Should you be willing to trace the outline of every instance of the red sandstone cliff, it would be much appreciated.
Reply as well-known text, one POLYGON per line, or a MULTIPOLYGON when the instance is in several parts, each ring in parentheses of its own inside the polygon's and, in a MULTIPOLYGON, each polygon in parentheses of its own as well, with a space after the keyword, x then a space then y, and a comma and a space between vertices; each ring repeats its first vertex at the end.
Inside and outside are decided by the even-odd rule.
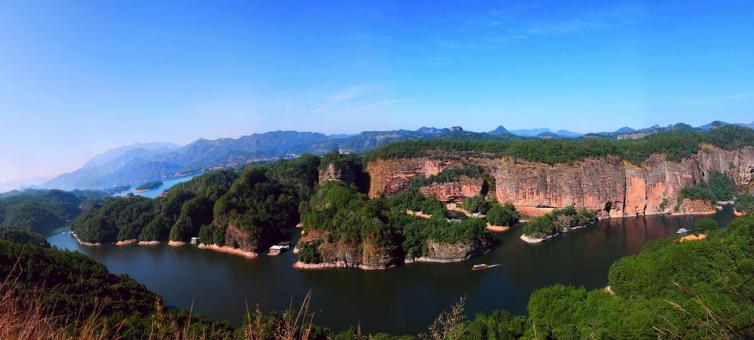
MULTIPOLYGON (((587 159, 576 162, 553 165, 508 158, 474 157, 450 157, 446 160, 425 157, 419 158, 381 160, 370 162, 366 168, 371 178, 369 197, 392 194, 406 187, 411 179, 419 175, 427 177, 440 173, 444 169, 466 164, 479 166, 495 178, 494 197, 501 203, 510 202, 526 215, 541 215, 552 209, 572 205, 596 210, 602 217, 615 217, 672 212, 676 208, 679 192, 685 186, 700 182, 716 171, 729 174, 739 187, 751 191, 754 187, 754 147, 746 147, 735 150, 725 150, 709 145, 703 145, 697 154, 679 161, 668 161, 664 154, 656 154, 640 164, 635 164, 612 157, 601 159, 587 159)), ((447 185, 423 189, 423 194, 434 193, 446 201, 452 197, 471 196, 472 187, 447 185)), ((695 204, 683 206, 687 213, 693 213, 702 206, 695 204)))
POLYGON ((437 199, 443 202, 455 202, 460 201, 464 198, 478 195, 482 192, 483 184, 483 179, 479 178, 472 178, 465 176, 461 176, 458 180, 442 183, 434 183, 420 188, 419 190, 423 195, 428 196, 435 195, 437 199))

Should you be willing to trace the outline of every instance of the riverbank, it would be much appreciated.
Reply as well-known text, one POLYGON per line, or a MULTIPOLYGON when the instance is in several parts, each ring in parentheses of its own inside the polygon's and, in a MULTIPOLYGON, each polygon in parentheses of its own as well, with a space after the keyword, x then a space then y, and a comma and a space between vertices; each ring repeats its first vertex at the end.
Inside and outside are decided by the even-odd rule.
POLYGON ((206 244, 200 243, 197 248, 235 255, 244 257, 250 259, 254 259, 258 257, 258 253, 246 251, 240 249, 227 246, 221 246, 214 244, 206 244))
POLYGON ((113 244, 116 246, 125 246, 133 244, 135 244, 139 241, 135 239, 131 239, 129 240, 118 241, 113 244))
POLYGON ((387 266, 374 266, 360 265, 350 264, 343 261, 323 263, 305 263, 301 261, 297 261, 293 263, 292 268, 300 270, 313 270, 336 269, 357 269, 371 271, 380 270, 384 270, 395 267, 395 265, 387 266))
POLYGON ((512 228, 509 226, 501 226, 493 225, 489 223, 486 224, 486 229, 492 232, 504 232, 509 230, 512 228))
POLYGON ((83 241, 77 236, 75 232, 71 231, 71 234, 76 241, 81 245, 88 246, 100 246, 103 244, 99 243, 92 243, 83 241))
POLYGON ((547 240, 555 237, 559 235, 559 233, 555 233, 557 234, 547 235, 542 237, 538 237, 530 236, 523 234, 520 237, 520 239, 527 243, 532 244, 537 244, 543 242, 547 240))
MULTIPOLYGON (((342 261, 322 263, 305 263, 301 261, 297 261, 291 266, 295 269, 306 270, 344 269, 357 269, 369 271, 374 271, 385 270, 397 267, 397 265, 383 266, 370 266, 362 264, 358 265, 349 263, 342 261)), ((408 259, 404 259, 403 264, 422 263, 453 263, 465 261, 474 256, 468 256, 470 257, 447 259, 425 257, 421 257, 408 259)))

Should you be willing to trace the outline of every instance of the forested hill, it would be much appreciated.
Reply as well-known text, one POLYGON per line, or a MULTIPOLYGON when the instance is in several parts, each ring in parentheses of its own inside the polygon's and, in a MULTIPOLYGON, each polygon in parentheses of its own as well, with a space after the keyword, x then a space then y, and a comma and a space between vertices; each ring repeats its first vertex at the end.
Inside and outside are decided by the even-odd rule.
POLYGON ((4 194, 0 199, 0 224, 12 228, 33 231, 43 235, 54 229, 65 226, 81 213, 84 202, 91 199, 105 196, 105 193, 96 191, 79 191, 67 192, 59 190, 34 190, 32 191, 19 191, 4 194))
POLYGON ((440 156, 444 153, 465 153, 500 157, 505 156, 551 164, 569 162, 589 158, 602 158, 608 156, 614 156, 637 163, 644 161, 652 154, 665 153, 669 160, 678 160, 696 153, 702 144, 706 143, 728 150, 748 146, 754 146, 754 130, 740 126, 728 125, 706 131, 686 130, 673 130, 654 134, 640 139, 620 140, 593 136, 573 139, 516 139, 505 141, 494 141, 484 140, 478 141, 441 139, 426 141, 410 141, 391 144, 366 153, 366 160, 428 156, 440 156))

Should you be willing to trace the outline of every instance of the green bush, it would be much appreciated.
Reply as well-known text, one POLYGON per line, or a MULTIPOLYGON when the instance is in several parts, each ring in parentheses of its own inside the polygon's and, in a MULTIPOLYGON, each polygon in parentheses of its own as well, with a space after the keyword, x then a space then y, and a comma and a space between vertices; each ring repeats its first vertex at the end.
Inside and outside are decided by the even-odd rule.
POLYGON ((305 263, 310 264, 315 264, 321 262, 321 258, 318 251, 319 243, 315 242, 316 243, 307 243, 302 246, 299 253, 299 260, 305 263))
POLYGON ((526 235, 536 237, 542 237, 554 234, 558 232, 558 230, 550 215, 546 215, 544 216, 538 217, 530 219, 524 227, 523 232, 526 235))
POLYGON ((698 220, 694 223, 693 227, 693 231, 695 232, 702 233, 719 228, 719 225, 714 219, 707 217, 698 220))
POLYGON ((492 202, 488 201, 484 196, 480 195, 475 195, 477 196, 470 197, 463 200, 462 207, 466 210, 472 213, 476 213, 487 214, 492 206, 492 202))
POLYGON ((735 209, 740 212, 745 213, 750 213, 754 212, 754 195, 748 194, 741 194, 738 198, 736 202, 735 209))
POLYGON ((517 222, 519 218, 519 215, 512 204, 508 203, 501 205, 493 202, 491 207, 487 214, 487 220, 490 224, 500 226, 509 226, 517 222))

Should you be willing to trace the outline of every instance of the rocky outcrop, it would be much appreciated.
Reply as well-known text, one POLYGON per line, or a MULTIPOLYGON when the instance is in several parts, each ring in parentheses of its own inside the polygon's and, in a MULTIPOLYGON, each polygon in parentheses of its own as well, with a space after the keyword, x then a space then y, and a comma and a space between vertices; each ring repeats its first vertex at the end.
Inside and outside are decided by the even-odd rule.
POLYGON ((463 200, 464 198, 471 197, 478 195, 482 192, 484 182, 482 178, 473 178, 465 176, 461 176, 456 180, 450 182, 438 183, 433 183, 429 185, 421 187, 419 190, 421 194, 428 197, 433 195, 442 202, 458 202, 463 200))
POLYGON ((427 245, 427 254, 426 258, 418 259, 418 261, 431 262, 453 262, 462 261, 470 258, 473 256, 481 254, 489 249, 489 245, 476 245, 470 242, 463 241, 454 243, 446 243, 438 242, 430 239, 426 241, 427 245))
POLYGON ((433 160, 428 158, 411 158, 407 159, 394 159, 382 160, 368 163, 366 171, 370 176, 369 198, 372 198, 395 193, 403 189, 409 184, 410 180, 418 176, 430 177, 438 174, 447 168, 460 163, 449 161, 433 160))
POLYGON ((427 256, 416 258, 404 258, 403 252, 397 247, 378 247, 373 237, 367 236, 361 244, 355 245, 340 241, 336 243, 327 242, 328 238, 326 232, 312 231, 301 238, 296 248, 301 249, 304 244, 313 243, 318 244, 317 251, 320 258, 320 263, 309 263, 297 262, 293 268, 303 269, 354 268, 366 270, 380 270, 394 267, 403 263, 424 262, 458 262, 484 253, 494 246, 491 238, 488 243, 479 244, 463 241, 452 243, 446 243, 427 240, 427 256))
MULTIPOLYGON (((704 181, 713 172, 721 172, 729 174, 740 188, 749 191, 754 190, 754 147, 749 146, 734 150, 726 150, 709 145, 701 145, 698 153, 678 161, 671 161, 663 154, 654 154, 640 164, 635 164, 613 157, 598 159, 586 159, 570 163, 548 164, 510 158, 477 157, 452 155, 439 156, 434 159, 426 157, 403 159, 378 160, 368 163, 367 170, 371 178, 370 197, 392 194, 402 189, 416 176, 429 177, 447 168, 468 165, 478 166, 495 179, 494 196, 500 203, 511 203, 523 214, 537 216, 550 212, 554 208, 561 208, 569 205, 595 210, 601 218, 666 213, 672 213, 677 205, 685 213, 693 213, 707 211, 706 207, 695 204, 683 206, 677 201, 682 187, 704 181)), ((457 188, 438 188, 431 191, 441 193, 447 190, 447 196, 467 194, 457 188)))
POLYGON ((703 200, 697 200, 683 199, 674 210, 673 214, 692 215, 710 215, 716 213, 716 206, 710 203, 703 200))
POLYGON ((234 225, 230 225, 226 228, 225 235, 225 244, 232 248, 236 248, 243 252, 247 252, 254 253, 257 248, 257 241, 247 232, 241 230, 234 225))
POLYGON ((318 183, 324 183, 328 181, 340 181, 346 183, 352 184, 356 183, 357 177, 357 169, 352 167, 337 167, 335 163, 331 163, 319 171, 318 183))

